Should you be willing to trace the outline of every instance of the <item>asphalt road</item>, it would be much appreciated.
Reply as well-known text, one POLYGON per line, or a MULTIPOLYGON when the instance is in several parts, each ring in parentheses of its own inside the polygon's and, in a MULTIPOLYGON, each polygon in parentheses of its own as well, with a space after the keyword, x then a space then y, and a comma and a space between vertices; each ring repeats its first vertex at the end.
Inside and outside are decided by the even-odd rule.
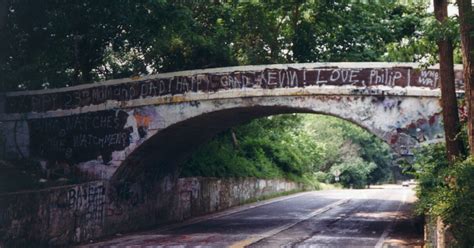
POLYGON ((241 207, 212 216, 205 217, 176 226, 139 233, 126 235, 98 243, 94 243, 82 247, 421 247, 423 238, 421 223, 412 217, 413 203, 415 199, 413 189, 396 185, 385 185, 362 190, 329 190, 304 193, 272 200, 266 203, 241 207))

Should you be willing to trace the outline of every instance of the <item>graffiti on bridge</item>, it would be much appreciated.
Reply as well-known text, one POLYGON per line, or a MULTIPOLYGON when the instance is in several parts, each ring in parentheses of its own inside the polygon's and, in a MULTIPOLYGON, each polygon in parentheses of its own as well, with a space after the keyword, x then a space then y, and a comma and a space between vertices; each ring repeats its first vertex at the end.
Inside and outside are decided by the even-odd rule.
POLYGON ((111 160, 111 154, 113 151, 122 150, 130 144, 129 136, 132 131, 132 127, 124 128, 128 115, 125 111, 117 110, 119 111, 111 110, 54 118, 34 119, 28 121, 30 130, 30 148, 33 155, 46 159, 55 160, 63 160, 75 162, 87 161, 101 156, 104 164, 111 160))
MULTIPOLYGON (((383 85, 383 86, 420 87, 435 88, 439 87, 439 76, 437 70, 420 70, 404 67, 382 68, 307 68, 267 69, 260 71, 237 71, 221 73, 199 73, 187 76, 159 76, 155 78, 108 85, 104 84, 83 89, 61 91, 52 93, 6 96, 6 113, 42 112, 59 109, 71 109, 91 105, 104 103, 109 100, 124 101, 142 98, 182 94, 190 92, 214 92, 222 90, 237 89, 245 90, 251 89, 300 88, 311 86, 333 85, 337 86, 350 85, 364 87, 383 85)), ((459 89, 463 88, 462 77, 462 72, 456 71, 456 84, 459 89)))
POLYGON ((87 226, 90 224, 99 225, 103 222, 106 202, 106 192, 104 182, 94 182, 91 183, 79 185, 62 190, 58 195, 56 201, 56 207, 60 209, 72 210, 76 220, 76 225, 87 226), (88 225, 83 225, 84 223, 88 223, 88 225))

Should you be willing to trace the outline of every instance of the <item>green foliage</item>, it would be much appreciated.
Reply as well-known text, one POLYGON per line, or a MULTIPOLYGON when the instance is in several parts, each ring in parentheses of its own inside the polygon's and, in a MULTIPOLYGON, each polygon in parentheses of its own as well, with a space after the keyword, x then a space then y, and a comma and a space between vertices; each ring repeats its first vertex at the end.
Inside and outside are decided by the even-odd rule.
POLYGON ((464 161, 456 163, 449 171, 447 176, 451 181, 448 187, 443 188, 444 190, 440 192, 439 201, 436 211, 440 212, 444 221, 452 226, 453 233, 460 247, 474 247, 474 236, 472 235, 474 232, 474 180, 474 161, 472 157, 464 161))
POLYGON ((369 183, 383 182, 387 180, 390 173, 389 167, 391 160, 388 146, 364 130, 350 123, 333 117, 293 114, 267 117, 255 120, 218 136, 209 143, 199 148, 189 160, 184 164, 181 176, 245 177, 250 176, 262 178, 286 178, 308 184, 315 188, 319 187, 319 182, 335 182, 333 173, 336 168, 341 171, 341 183, 347 187, 351 186, 360 188, 369 183), (238 140, 238 145, 234 144, 231 133, 233 131, 238 140))
POLYGON ((461 63, 462 61, 460 49, 460 43, 459 24, 456 18, 450 17, 443 23, 438 22, 432 14, 424 13, 417 12, 417 16, 412 14, 402 19, 404 21, 411 19, 415 29, 412 34, 400 37, 400 39, 395 42, 389 43, 386 47, 387 51, 383 56, 383 60, 397 62, 420 62, 426 65, 431 65, 439 62, 438 53, 437 41, 445 39, 452 41, 454 50, 454 63, 461 63))
POLYGON ((368 181, 368 176, 377 166, 373 163, 368 163, 364 161, 359 157, 355 157, 357 158, 352 158, 345 161, 332 167, 331 170, 332 172, 336 171, 340 171, 340 180, 341 184, 345 187, 364 188, 368 181))
POLYGON ((388 145, 368 132, 353 124, 333 117, 325 117, 307 116, 308 127, 314 135, 314 139, 318 141, 319 146, 323 147, 323 156, 320 160, 321 162, 317 168, 319 170, 329 172, 333 168, 339 166, 344 169, 344 176, 341 169, 341 183, 345 186, 353 185, 355 187, 360 187, 364 184, 374 184, 380 182, 385 182, 390 179, 391 171, 390 169, 392 157, 388 145), (354 166, 348 167, 349 164, 354 164, 354 166), (369 170, 365 169, 372 168, 369 170))
POLYGON ((314 173, 314 177, 317 181, 322 182, 330 182, 332 179, 332 175, 328 173, 322 171, 318 171, 314 173))
POLYGON ((445 172, 448 167, 448 162, 446 158, 446 153, 444 144, 441 143, 423 147, 415 153, 415 163, 412 165, 418 180, 417 195, 419 200, 417 203, 417 211, 420 215, 426 212, 431 212, 436 203, 439 189, 445 186, 445 177, 444 179, 445 172))
POLYGON ((440 216, 445 223, 449 225, 459 247, 470 247, 474 246, 474 239, 472 235, 474 232, 474 179, 474 161, 472 157, 465 160, 460 160, 451 166, 449 166, 445 153, 445 149, 443 143, 422 148, 416 155, 417 162, 414 165, 419 182, 417 189, 418 202, 417 203, 417 212, 421 214, 426 213, 432 216, 440 216))
POLYGON ((397 44, 405 37, 415 36, 425 10, 419 5, 405 6, 389 1, 373 4, 355 3, 348 1, 333 2, 292 0, 288 1, 222 1, 206 4, 180 4, 175 1, 157 0, 146 0, 60 1, 54 0, 20 1, 9 1, 8 10, 0 10, 7 13, 4 25, 0 26, 0 90, 11 90, 51 88, 68 86, 100 80, 118 78, 162 72, 235 65, 300 62, 353 61, 373 61, 382 60, 388 44, 397 44))

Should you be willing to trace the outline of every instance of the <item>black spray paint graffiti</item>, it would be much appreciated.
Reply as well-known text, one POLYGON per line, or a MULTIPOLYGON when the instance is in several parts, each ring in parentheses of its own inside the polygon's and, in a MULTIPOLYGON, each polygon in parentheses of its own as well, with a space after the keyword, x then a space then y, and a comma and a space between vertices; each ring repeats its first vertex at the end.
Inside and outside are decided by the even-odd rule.
POLYGON ((106 202, 106 197, 105 186, 100 182, 98 183, 93 183, 81 185, 76 186, 65 190, 60 193, 56 201, 56 207, 62 209, 68 209, 73 210, 76 217, 76 222, 85 223, 101 223, 104 218, 104 206, 106 202))
POLYGON ((130 135, 132 128, 124 128, 128 117, 128 113, 121 111, 109 110, 57 118, 35 119, 29 121, 30 135, 30 147, 32 155, 51 160, 64 160, 74 162, 79 162, 91 160, 101 156, 104 163, 108 163, 112 159, 111 155, 113 151, 124 150, 130 143, 130 135))

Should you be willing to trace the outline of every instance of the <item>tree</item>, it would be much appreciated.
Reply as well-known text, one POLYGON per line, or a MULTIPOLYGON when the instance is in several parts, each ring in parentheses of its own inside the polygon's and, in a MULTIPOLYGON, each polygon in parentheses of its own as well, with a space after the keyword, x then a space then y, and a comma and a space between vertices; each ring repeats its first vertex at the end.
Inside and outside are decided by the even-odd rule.
POLYGON ((0 34, 0 53, 5 56, 5 60, 0 64, 0 81, 6 82, 5 88, 9 90, 20 89, 35 89, 49 87, 57 87, 89 82, 96 80, 93 71, 101 62, 107 45, 124 41, 120 39, 121 29, 117 15, 121 12, 118 4, 114 4, 110 1, 104 1, 100 3, 93 1, 83 1, 79 3, 39 0, 37 1, 9 1, 5 27, 0 34))
POLYGON ((334 180, 333 173, 337 169, 341 174, 341 183, 348 188, 351 184, 359 189, 369 183, 373 184, 387 181, 390 177, 390 170, 391 158, 388 145, 373 135, 349 122, 333 117, 317 115, 306 115, 294 114, 268 117, 254 120, 247 124, 234 128, 215 137, 211 142, 200 147, 183 165, 182 176, 229 176, 275 178, 285 177, 292 180, 296 180, 330 182, 334 180), (239 138, 239 146, 235 147, 232 132, 239 138))
POLYGON ((464 81, 466 104, 468 111, 468 135, 470 154, 474 155, 474 82, 474 12, 471 0, 458 0, 459 15, 461 38, 462 49, 464 81))
MULTIPOLYGON (((454 78, 453 46, 449 37, 440 37, 437 42, 439 50, 440 69, 439 70, 441 86, 441 103, 444 125, 445 136, 447 156, 449 161, 454 162, 456 158, 460 157, 462 150, 462 142, 459 137, 460 127, 454 78)), ((447 0, 434 0, 434 6, 436 19, 443 25, 446 21, 448 16, 447 9, 447 0)))
POLYGON ((423 65, 430 65, 439 63, 439 57, 437 41, 441 35, 450 37, 454 50, 454 62, 461 64, 462 62, 460 47, 459 22, 452 17, 448 18, 442 26, 441 32, 440 30, 441 25, 432 14, 425 13, 425 14, 413 16, 413 18, 417 20, 416 31, 412 35, 404 37, 400 40, 398 40, 387 45, 387 51, 383 56, 383 60, 394 62, 417 62, 423 65))
POLYGON ((0 0, 0 25, 4 24, 0 37, 0 80, 4 86, 1 90, 28 90, 61 87, 96 81, 153 73, 235 65, 299 62, 350 61, 379 61, 385 52, 386 44, 399 41, 403 37, 412 36, 420 21, 418 8, 402 6, 395 3, 382 3, 375 5, 359 3, 291 0, 287 1, 215 1, 211 4, 180 4, 175 1, 155 0, 107 0, 99 1, 85 0, 78 2, 51 0, 28 0, 20 1, 0 0))

